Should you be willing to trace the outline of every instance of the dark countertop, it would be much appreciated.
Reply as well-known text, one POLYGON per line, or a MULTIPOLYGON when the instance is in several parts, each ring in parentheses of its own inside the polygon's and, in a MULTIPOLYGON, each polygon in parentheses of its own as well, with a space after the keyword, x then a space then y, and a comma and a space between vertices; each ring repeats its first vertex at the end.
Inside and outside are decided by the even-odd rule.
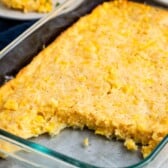
POLYGON ((2 49, 13 40, 20 34, 33 24, 35 21, 36 20, 30 21, 19 21, 15 20, 5 19, 0 18, 0 50, 2 49))

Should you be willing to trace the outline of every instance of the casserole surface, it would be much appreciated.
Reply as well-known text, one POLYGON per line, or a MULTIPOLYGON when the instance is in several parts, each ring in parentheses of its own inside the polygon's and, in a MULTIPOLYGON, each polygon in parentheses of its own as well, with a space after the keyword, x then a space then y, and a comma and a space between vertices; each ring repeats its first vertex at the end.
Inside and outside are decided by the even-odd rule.
MULTIPOLYGON (((160 68, 159 64, 154 65, 154 67, 150 63, 156 63, 157 62, 155 56, 152 57, 152 59, 150 54, 151 48, 153 49, 153 45, 156 48, 156 53, 158 50, 158 36, 162 39, 163 38, 164 29, 166 29, 166 18, 167 12, 160 10, 129 2, 125 4, 121 3, 109 3, 97 8, 90 16, 83 18, 76 24, 64 33, 50 46, 41 53, 40 56, 37 56, 30 65, 26 67, 16 78, 8 83, 7 85, 5 85, 1 89, 4 94, 2 94, 2 108, 3 109, 1 115, 11 114, 11 111, 13 116, 9 117, 9 121, 17 124, 12 127, 12 132, 5 122, 2 122, 2 126, 9 131, 20 135, 24 136, 24 132, 17 133, 17 130, 21 131, 21 129, 17 126, 21 123, 20 121, 23 121, 23 124, 20 124, 25 126, 25 123, 29 124, 28 132, 26 132, 25 137, 34 136, 40 133, 47 132, 53 133, 53 130, 44 130, 47 129, 46 125, 44 127, 31 124, 34 122, 34 124, 42 123, 45 124, 45 117, 47 117, 49 107, 50 112, 56 113, 56 117, 55 117, 56 120, 58 119, 56 117, 59 117, 59 122, 53 122, 58 124, 58 132, 61 127, 66 123, 68 126, 77 126, 82 127, 83 125, 87 125, 89 128, 96 129, 96 133, 102 134, 107 136, 110 136, 115 134, 115 136, 118 136, 119 138, 126 138, 126 144, 129 148, 136 148, 133 140, 136 139, 138 143, 139 140, 146 145, 146 140, 140 138, 135 138, 137 134, 133 136, 129 133, 130 129, 126 132, 127 130, 123 134, 121 131, 124 127, 122 127, 124 125, 120 124, 120 121, 125 124, 125 126, 132 125, 132 123, 127 125, 127 114, 133 118, 128 117, 128 121, 133 121, 133 128, 132 128, 133 134, 138 130, 138 135, 141 131, 144 135, 144 131, 152 145, 149 145, 149 148, 144 148, 147 152, 150 151, 151 146, 153 148, 153 144, 158 143, 160 137, 153 138, 154 134, 151 137, 149 135, 155 132, 153 130, 152 127, 148 127, 152 125, 153 127, 152 120, 148 120, 148 115, 150 111, 144 113, 144 109, 142 109, 143 113, 141 111, 136 111, 136 113, 134 112, 131 115, 129 114, 130 108, 125 117, 124 111, 121 114, 114 113, 110 116, 113 116, 113 120, 108 117, 108 113, 111 113, 111 109, 114 109, 115 112, 114 106, 116 108, 118 108, 118 105, 114 105, 115 93, 117 96, 123 94, 125 98, 121 104, 123 104, 124 110, 127 109, 127 104, 125 102, 129 101, 129 97, 135 88, 135 91, 138 88, 139 89, 141 86, 139 86, 139 81, 143 80, 144 84, 142 88, 147 88, 145 92, 149 93, 149 91, 147 92, 147 89, 151 91, 151 85, 155 87, 153 84, 153 81, 151 83, 150 80, 148 81, 148 77, 146 82, 146 76, 148 73, 149 77, 154 77, 149 75, 150 73, 155 74, 155 77, 163 77, 162 72, 154 71, 156 67, 160 68), (104 108, 102 113, 98 111, 99 113, 95 114, 90 114, 90 110, 87 110, 81 114, 80 110, 83 110, 83 107, 80 109, 80 107, 71 105, 75 102, 67 101, 68 99, 65 97, 65 99, 62 98, 59 101, 58 98, 52 99, 54 96, 51 96, 52 94, 57 93, 59 96, 62 96, 56 92, 54 92, 52 86, 49 86, 49 88, 52 88, 53 93, 50 93, 49 97, 44 98, 44 97, 40 95, 40 103, 37 105, 37 108, 40 108, 42 102, 44 101, 44 105, 42 105, 43 110, 32 111, 30 112, 29 110, 27 114, 30 115, 31 112, 33 117, 29 119, 23 115, 26 115, 26 113, 22 114, 20 109, 20 117, 24 116, 28 121, 24 121, 22 119, 19 120, 20 123, 18 125, 14 117, 15 114, 18 116, 17 108, 25 108, 27 105, 28 109, 30 109, 25 101, 32 102, 32 106, 35 100, 35 105, 36 105, 36 100, 38 104, 37 96, 38 97, 39 93, 38 92, 40 90, 40 94, 46 91, 46 85, 48 85, 48 80, 54 83, 54 87, 56 90, 55 86, 58 86, 59 89, 63 86, 62 91, 64 92, 66 88, 70 87, 69 92, 71 94, 71 91, 74 91, 70 99, 75 98, 75 96, 82 96, 86 94, 85 91, 90 92, 94 99, 96 96, 102 95, 96 99, 95 104, 97 106, 96 109, 100 110, 101 108, 107 105, 107 102, 102 102, 101 101, 107 101, 107 99, 103 100, 108 95, 108 100, 110 100, 110 107, 112 103, 113 108, 110 108, 110 111, 104 111, 104 108), (107 10, 109 9, 109 12, 112 7, 117 10, 112 10, 115 11, 115 14, 119 14, 120 9, 124 9, 129 12, 126 12, 124 14, 126 21, 128 21, 128 18, 132 21, 135 21, 137 23, 137 18, 129 18, 130 17, 129 11, 133 12, 135 8, 138 14, 146 12, 144 15, 139 15, 140 16, 138 19, 140 25, 137 24, 127 25, 125 22, 123 23, 123 18, 120 16, 118 16, 121 20, 120 24, 117 25, 116 23, 114 26, 119 26, 120 28, 117 29, 113 29, 113 32, 107 28, 110 27, 114 24, 104 19, 107 10), (57 63, 58 72, 57 75, 63 73, 64 79, 68 79, 73 80, 66 83, 60 83, 59 87, 58 79, 56 78, 55 82, 49 79, 43 79, 43 77, 53 76, 53 72, 55 72, 55 69, 46 73, 46 67, 49 68, 50 71, 52 66, 51 62, 53 63, 52 59, 56 59, 55 61, 61 61, 57 63), (131 38, 128 35, 132 34, 133 37, 135 37, 134 41, 130 43, 126 43, 134 46, 129 48, 124 48, 126 45, 121 45, 121 43, 117 43, 123 37, 122 42, 125 41, 123 39, 131 38), (142 52, 142 55, 130 55, 131 59, 128 56, 129 54, 120 54, 120 59, 115 60, 115 57, 117 58, 118 55, 114 48, 116 47, 119 54, 120 52, 123 53, 126 50, 129 53, 130 51, 134 54, 138 51, 138 54, 142 52), (153 40, 152 42, 146 41, 144 39, 147 36, 151 37, 150 31, 153 30, 153 26, 157 29, 154 31, 161 32, 161 33, 156 33, 154 37, 152 33, 153 40), (118 33, 119 30, 121 31, 121 28, 125 24, 125 26, 130 26, 128 30, 132 30, 131 28, 137 26, 135 32, 120 32, 118 33), (127 80, 127 75, 132 77, 128 80, 133 80, 132 83, 134 84, 132 89, 132 86, 131 87, 126 84, 129 82, 126 80, 125 82, 124 79, 122 78, 119 75, 123 76, 126 75, 127 80), (76 86, 75 87, 72 84, 76 84, 76 82, 79 82, 77 86, 84 84, 84 93, 80 91, 81 88, 78 89, 76 86), (128 74, 124 74, 125 68, 129 68, 127 66, 132 67, 134 65, 136 68, 129 71, 126 69, 128 74), (113 59, 109 56, 108 58, 108 54, 104 54, 104 52, 109 53, 109 47, 112 50, 113 59), (109 38, 109 41, 106 41, 107 36, 112 35, 112 36, 118 33, 119 35, 114 38, 109 38), (86 77, 87 79, 83 79, 83 77, 77 75, 81 75, 86 69, 86 77), (75 78, 75 81, 74 78, 71 79, 69 73, 75 74, 77 76, 77 79, 75 78), (72 45, 68 42, 73 40, 73 44, 77 44, 75 46, 79 46, 74 49, 74 45, 72 45), (68 53, 73 53, 70 55, 65 52, 65 56, 63 52, 66 47, 68 50, 65 51, 69 51, 68 53), (97 31, 100 31, 99 37, 94 31, 95 26, 97 31), (146 53, 149 53, 150 59, 145 59, 148 58, 148 55, 145 58, 144 49, 146 53), (139 74, 134 80, 132 73, 139 74), (144 24, 145 29, 146 25, 149 29, 145 30, 141 27, 144 24), (95 43, 98 43, 98 49, 94 49, 95 43), (114 125, 115 121, 119 123, 118 128, 114 125), (104 26, 104 31, 101 30, 101 26, 99 26, 100 23, 102 25, 104 26), (99 20, 94 19, 94 17, 101 16, 99 20), (92 23, 93 27, 83 23, 92 23), (48 57, 50 54, 50 50, 53 56, 55 55, 55 57, 48 57), (20 106, 20 100, 26 103, 20 106), (106 132, 104 128, 110 128, 111 130, 106 132), (102 46, 105 46, 106 43, 107 48, 105 49, 103 51, 102 46), (94 83, 90 85, 87 82, 93 81, 94 83), (32 92, 32 97, 26 96, 32 92), (36 90, 27 90, 27 88, 34 89, 34 86, 36 90), (44 60, 45 64, 39 64, 40 61, 43 62, 44 60), (89 119, 91 115, 93 115, 93 120, 89 119), (151 16, 147 11, 153 12, 151 16), (121 118, 117 119, 117 114, 119 116, 121 115, 121 118), (95 52, 99 51, 100 54, 94 54, 95 52), (142 73, 142 69, 146 70, 145 73, 142 73), (135 48, 136 52, 132 51, 132 48, 135 48), (35 128, 40 128, 40 130, 33 130, 35 128), (69 71, 72 70, 72 67, 76 69, 74 71, 69 71), (8 90, 9 95, 6 94, 7 92, 5 88, 8 90), (98 61, 95 55, 99 56, 98 61), (33 78, 33 75, 37 75, 36 78, 33 78), (104 12, 104 18, 102 14, 98 14, 104 12), (91 35, 95 35, 95 37, 91 38, 91 35), (54 52, 56 46, 57 52, 54 52), (67 112, 69 117, 69 118, 63 116, 67 116, 67 112), (157 22, 154 21, 153 15, 157 22), (103 39, 105 39, 104 43, 102 44, 103 39), (80 110, 78 111, 75 108, 79 108, 80 110), (98 36, 100 40, 96 40, 98 36), (70 56, 74 56, 75 60, 70 56), (66 103, 70 103, 68 107, 66 103), (149 19, 148 22, 146 22, 146 19, 149 19), (89 45, 86 45, 86 40, 89 45), (137 45, 138 42, 142 45, 137 45), (64 88, 64 85, 69 87, 64 88), (68 108, 64 111, 64 109, 61 108, 68 108), (41 114, 41 111, 43 111, 44 114, 41 114), (82 44, 78 45, 80 41, 82 44), (110 95, 113 97, 109 99, 110 95), (71 111, 67 110, 69 107, 71 111), (114 69, 111 70, 111 67, 113 67, 114 69), (118 80, 114 77, 117 76, 118 80), (28 86, 32 83, 31 87, 28 86), (86 115, 81 117, 82 114, 86 115), (140 11, 137 10, 137 6, 140 11), (78 53, 79 50, 83 50, 78 53), (111 66, 113 64, 117 66, 111 66), (89 88, 85 88, 85 85, 89 88), (144 122, 147 126, 144 126, 144 122), (79 39, 74 37, 79 37, 79 39), (110 65, 105 65, 109 63, 110 65), (140 66, 138 70, 138 65, 140 66), (156 73, 161 73, 161 75, 156 73), (123 84, 121 79, 123 79, 123 84), (138 84, 136 85, 136 82, 138 82, 138 84), (122 118, 124 116, 124 121, 122 118), (150 24, 153 25, 150 27, 150 24), (33 69, 36 69, 34 72, 33 69), (22 92, 22 89, 25 90, 22 92), (148 125, 151 122, 151 125, 148 125), (101 21, 99 24, 99 20, 101 21), (87 32, 85 27, 87 28, 87 32), (109 31, 105 31, 105 30, 109 30, 109 31), (136 62, 138 58, 138 62, 136 62), (69 63, 73 65, 69 65, 69 63), (79 71, 77 71, 79 67, 79 71), (99 68, 101 71, 99 72, 99 68), (120 69, 122 73, 120 73, 120 69), (136 81, 135 79, 139 79, 136 81), (17 89, 21 89, 21 91, 17 89), (115 91, 117 91, 117 95, 115 91), (14 99, 12 101, 10 99, 14 99), (63 105, 58 103, 62 103, 63 105), (35 118, 37 116, 37 120, 35 118), (96 117, 96 121, 94 122, 96 117), (96 122, 98 122, 96 126, 96 122), (80 52, 82 55, 79 54, 80 52), (50 75, 46 74, 49 73, 50 75), (102 99, 101 96, 103 95, 102 99), (149 16, 146 18, 146 16, 149 16), (107 34, 105 32, 108 32, 107 34), (78 54, 76 54, 76 51, 78 54), (69 60, 66 62, 66 60, 69 60), (96 91, 94 90, 96 88, 96 91), (101 90, 101 88, 104 88, 101 90), (98 105, 96 104, 98 102, 98 105), (89 115, 86 114, 89 113, 89 115), (80 119, 80 121, 77 120, 80 119), (91 122, 88 121, 91 120, 91 122), (61 122, 61 124, 58 123, 61 122), (148 129, 151 128, 151 130, 148 129)), ((162 50, 160 57, 163 62, 160 62, 162 64, 161 67, 167 62, 164 62, 164 59, 166 55, 162 50)), ((85 97, 78 99, 78 105, 81 103, 86 103, 85 97)), ((164 128, 164 124, 166 125, 166 122, 158 122, 158 125, 155 126, 160 131, 159 127, 163 125, 164 128)), ((159 49, 160 52, 163 48, 162 44, 166 43, 166 39, 163 40, 159 49)), ((163 129, 161 132, 163 135, 166 133, 166 130, 163 129)), ((162 120, 164 117, 164 111, 160 117, 162 120)), ((159 92, 161 90, 162 86, 159 86, 159 92)), ((147 107, 141 104, 140 107, 147 107)), ((161 80, 161 84, 166 82, 161 80)), ((57 76, 61 82, 60 76, 57 76)), ((160 93, 154 92, 154 94, 160 94, 160 93)), ((46 119, 48 123, 51 124, 48 122, 50 120, 46 119)), ((137 103, 135 99, 135 106, 137 103)), ((149 119, 153 118, 151 117, 151 113, 149 119)), ((165 73, 165 67, 163 69, 165 73)), ((92 103, 90 107, 93 107, 92 103)), ((122 109, 122 105, 119 105, 122 109)), ((156 120, 153 120, 155 124, 156 120)), ((145 136, 141 137, 145 139, 145 136)), ((113 11, 112 16, 114 16, 113 11)), ((67 95, 64 93, 62 95, 67 95)), ((158 119, 158 114, 156 114, 158 119)), ((54 126, 57 129, 57 126, 54 126)), ((22 130, 25 131, 25 128, 22 130)), ((166 36, 164 35, 164 39, 166 36)), ((161 96, 165 97, 161 94, 161 96)), ((116 102, 120 102, 117 100, 116 102)), ((149 94, 145 95, 148 96, 149 94)))
POLYGON ((52 1, 50 0, 1 0, 1 2, 5 4, 7 7, 23 11, 26 13, 27 12, 33 11, 45 13, 51 11, 52 9, 52 1))

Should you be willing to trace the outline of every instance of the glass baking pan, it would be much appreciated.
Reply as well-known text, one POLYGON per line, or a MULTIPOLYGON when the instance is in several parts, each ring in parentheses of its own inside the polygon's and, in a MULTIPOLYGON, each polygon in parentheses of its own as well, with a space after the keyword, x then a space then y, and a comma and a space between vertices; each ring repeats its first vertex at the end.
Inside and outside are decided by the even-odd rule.
MULTIPOLYGON (((143 167, 154 168, 168 168, 168 145, 166 145, 168 141, 168 136, 166 136, 147 158, 143 159, 139 151, 134 151, 136 152, 129 151, 123 147, 123 142, 117 141, 114 139, 109 140, 99 135, 95 135, 93 132, 86 129, 82 130, 74 129, 66 129, 58 135, 50 138, 48 135, 43 135, 37 138, 26 140, 11 134, 3 130, 0 130, 0 145, 7 146, 14 150, 9 150, 6 148, 0 149, 0 153, 6 159, 0 159, 0 168, 28 168, 32 167, 49 168, 68 168, 72 167, 91 168, 98 168, 102 167, 109 168, 128 168, 126 167, 135 168, 143 167), (85 147, 84 142, 87 138, 89 145, 85 147)), ((82 16, 90 12, 94 8, 106 0, 85 0, 78 7, 69 12, 53 18, 44 23, 27 37, 4 54, 1 51, 0 62, 0 80, 1 86, 5 82, 10 79, 23 67, 30 62, 35 55, 57 37, 58 35, 82 16)), ((158 4, 153 4, 149 1, 137 1, 141 3, 149 3, 156 6, 158 4)))

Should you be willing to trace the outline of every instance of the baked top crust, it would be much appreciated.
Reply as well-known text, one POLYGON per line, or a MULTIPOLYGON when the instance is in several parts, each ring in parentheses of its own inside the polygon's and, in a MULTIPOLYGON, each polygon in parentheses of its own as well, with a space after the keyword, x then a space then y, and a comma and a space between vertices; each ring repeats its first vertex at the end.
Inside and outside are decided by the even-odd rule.
POLYGON ((29 12, 33 11, 43 13, 50 12, 52 9, 52 1, 50 0, 0 0, 0 1, 8 7, 11 8, 18 10, 24 11, 25 12, 29 12))
POLYGON ((168 12, 163 10, 137 3, 122 1, 115 1, 113 2, 107 2, 99 6, 90 14, 82 18, 76 23, 63 33, 51 44, 37 55, 29 65, 22 69, 14 79, 10 81, 0 88, 0 128, 25 138, 36 136, 44 133, 57 134, 65 127, 82 127, 86 126, 90 129, 94 130, 96 134, 100 134, 109 137, 116 137, 125 141, 125 145, 129 150, 137 149, 136 143, 142 144, 142 153, 146 157, 168 132, 168 30, 168 12))

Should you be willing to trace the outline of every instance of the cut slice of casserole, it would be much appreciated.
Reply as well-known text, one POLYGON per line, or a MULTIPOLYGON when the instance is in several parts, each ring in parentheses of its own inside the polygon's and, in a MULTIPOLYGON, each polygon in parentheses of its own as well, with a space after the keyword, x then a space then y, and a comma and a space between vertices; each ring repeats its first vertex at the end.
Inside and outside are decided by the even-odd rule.
POLYGON ((57 134, 66 127, 77 127, 82 128, 85 126, 99 134, 109 137, 116 137, 125 141, 125 145, 130 149, 137 149, 136 143, 142 144, 142 152, 146 157, 168 132, 168 12, 163 10, 136 3, 123 1, 119 2, 113 2, 107 2, 99 6, 90 14, 82 18, 76 23, 63 33, 50 45, 36 56, 30 64, 20 71, 16 78, 10 81, 0 88, 0 128, 25 138, 35 137, 44 133, 57 134))
POLYGON ((28 12, 32 11, 44 13, 49 12, 52 10, 52 0, 0 0, 0 1, 8 7, 11 8, 19 10, 26 12, 28 12))

